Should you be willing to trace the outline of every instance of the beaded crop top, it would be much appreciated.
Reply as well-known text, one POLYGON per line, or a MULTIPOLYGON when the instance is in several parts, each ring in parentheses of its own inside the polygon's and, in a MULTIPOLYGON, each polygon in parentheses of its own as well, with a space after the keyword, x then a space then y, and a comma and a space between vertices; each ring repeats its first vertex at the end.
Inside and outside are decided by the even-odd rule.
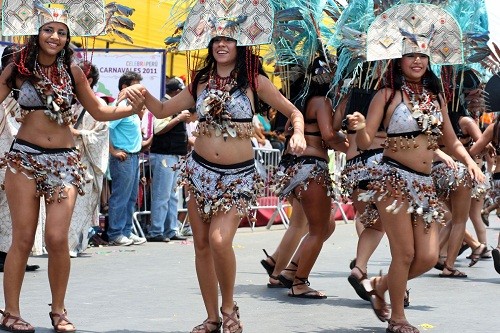
POLYGON ((26 79, 16 93, 18 102, 21 108, 21 119, 31 112, 38 110, 44 110, 45 115, 60 125, 68 125, 74 123, 75 119, 71 106, 73 101, 74 96, 72 86, 73 80, 66 70, 62 70, 65 77, 65 86, 61 88, 54 85, 48 79, 44 77, 39 81, 34 83, 26 79))
POLYGON ((253 116, 253 112, 250 100, 244 91, 240 89, 234 89, 231 94, 228 92, 215 89, 210 89, 207 84, 207 88, 202 91, 196 100, 196 110, 199 120, 194 136, 205 135, 210 135, 210 130, 215 130, 216 136, 223 136, 225 140, 229 136, 243 138, 251 138, 254 134, 254 126, 252 122, 253 116))
POLYGON ((428 138, 428 144, 427 149, 431 150, 435 150, 439 147, 437 143, 438 136, 441 136, 442 118, 441 111, 434 105, 426 91, 424 90, 422 97, 425 101, 416 101, 414 97, 411 97, 411 102, 414 110, 410 110, 404 101, 402 90, 401 95, 402 101, 397 105, 392 114, 386 131, 387 137, 383 147, 395 151, 402 149, 418 148, 418 144, 414 140, 418 135, 425 134, 428 138))

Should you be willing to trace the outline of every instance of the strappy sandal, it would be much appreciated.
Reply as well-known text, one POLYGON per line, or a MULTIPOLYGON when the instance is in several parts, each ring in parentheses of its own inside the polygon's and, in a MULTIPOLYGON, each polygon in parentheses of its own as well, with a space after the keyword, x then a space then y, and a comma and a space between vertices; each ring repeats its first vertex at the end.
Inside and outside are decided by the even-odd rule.
MULTIPOLYGON (((289 289, 292 288, 294 280, 292 277, 292 279, 288 279, 288 278, 281 274, 280 273, 277 277, 277 278, 285 287, 289 289)), ((284 271, 296 272, 297 270, 297 268, 294 269, 290 268, 285 268, 284 271)), ((290 264, 296 267, 298 267, 298 266, 295 262, 291 261, 290 264)))
POLYGON ((239 308, 235 302, 233 307, 233 311, 230 315, 222 311, 222 307, 220 308, 222 315, 223 320, 222 325, 223 333, 239 333, 243 332, 243 326, 240 320, 239 308))
POLYGON ((267 260, 264 259, 260 261, 261 264, 264 268, 269 276, 271 277, 272 273, 273 273, 276 262, 274 258, 268 254, 266 250, 264 249, 262 249, 265 254, 267 259, 271 260, 274 265, 269 264, 267 260))
POLYGON ((450 268, 445 262, 445 269, 452 273, 450 274, 445 274, 444 272, 440 274, 439 273, 439 277, 446 278, 467 278, 467 274, 465 274, 465 273, 453 268, 450 268))
POLYGON ((482 244, 479 245, 479 246, 474 249, 470 256, 470 260, 469 267, 471 267, 475 265, 481 258, 481 256, 485 254, 488 250, 486 245, 482 244))
POLYGON ((361 274, 361 277, 359 278, 355 275, 351 273, 348 278, 348 281, 354 289, 358 296, 362 299, 366 301, 370 301, 370 297, 368 296, 366 291, 362 284, 361 283, 362 281, 368 278, 366 272, 363 272, 362 269, 355 265, 353 269, 357 269, 361 274))
POLYGON ((70 332, 74 332, 77 330, 76 329, 73 323, 68 320, 67 316, 67 312, 65 308, 64 311, 61 315, 60 313, 49 312, 49 316, 51 320, 52 325, 55 332, 60 333, 70 332), (66 328, 67 326, 71 326, 71 328, 66 328), (61 323, 64 322, 66 323, 61 323))
POLYGON ((219 316, 219 320, 216 322, 207 319, 201 324, 197 326, 192 329, 191 333, 220 333, 221 328, 222 324, 222 320, 219 316), (211 330, 209 326, 215 327, 211 330))
POLYGON ((280 281, 279 280, 277 276, 270 275, 270 279, 277 280, 277 282, 268 282, 267 285, 268 288, 288 288, 280 281))
POLYGON ((406 322, 407 323, 398 323, 394 321, 390 320, 389 319, 389 324, 386 330, 386 333, 418 333, 420 332, 417 328, 406 322))
MULTIPOLYGON (((378 282, 377 278, 377 277, 370 279, 371 280, 366 279, 361 282, 366 291, 370 299, 371 306, 375 314, 380 321, 384 322, 389 319, 389 313, 388 306, 385 300, 384 296, 380 296, 376 291, 378 282), (376 308, 376 301, 382 302, 382 307, 376 308), (373 285, 372 283, 373 280, 373 285)), ((382 277, 380 275, 378 278, 379 279, 382 277)))
POLYGON ((35 331, 34 327, 20 317, 14 316, 7 312, 0 310, 0 314, 4 317, 3 318, 0 324, 0 329, 6 331, 13 332, 34 333, 35 331), (9 321, 13 321, 9 324, 8 323, 9 321))
POLYGON ((293 284, 288 295, 290 297, 300 298, 313 299, 326 299, 327 297, 326 295, 322 295, 321 293, 316 290, 312 289, 299 294, 295 293, 293 287, 297 286, 304 285, 310 286, 310 283, 307 278, 301 278, 298 277, 294 278, 302 282, 293 284))

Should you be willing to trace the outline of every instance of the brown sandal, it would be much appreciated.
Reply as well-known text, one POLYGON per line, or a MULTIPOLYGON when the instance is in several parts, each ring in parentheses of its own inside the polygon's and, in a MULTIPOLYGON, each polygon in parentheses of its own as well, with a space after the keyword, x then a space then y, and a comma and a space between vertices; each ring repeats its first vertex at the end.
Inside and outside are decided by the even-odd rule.
POLYGON ((373 310, 379 320, 383 322, 387 321, 389 318, 389 313, 388 306, 385 300, 384 295, 380 296, 377 292, 377 286, 378 282, 377 278, 380 280, 381 276, 375 277, 370 280, 366 279, 361 282, 366 291, 368 296, 370 297, 370 302, 373 310), (382 302, 382 306, 380 308, 376 308, 376 301, 382 302))
POLYGON ((207 319, 201 324, 197 326, 192 329, 191 333, 220 333, 220 331, 222 324, 222 320, 219 316, 219 320, 217 322, 211 321, 207 319), (214 329, 210 329, 208 325, 215 327, 214 329))
POLYGON ((3 318, 0 324, 0 329, 6 331, 13 332, 34 333, 35 331, 34 327, 20 317, 14 316, 7 312, 0 310, 0 314, 4 317, 3 318), (14 321, 9 324, 7 323, 12 320, 14 321))
POLYGON ((470 260, 469 267, 471 267, 475 265, 488 250, 487 246, 486 245, 481 243, 480 245, 473 250, 470 256, 470 260))
POLYGON ((420 332, 417 328, 406 322, 407 323, 398 323, 394 321, 390 320, 389 321, 389 325, 386 330, 386 333, 418 333, 420 332))
POLYGON ((239 308, 236 303, 237 302, 234 302, 233 311, 230 315, 222 311, 222 308, 220 309, 223 317, 223 324, 222 322, 223 333, 241 333, 243 332, 243 328, 242 324, 240 320, 239 308))
POLYGON ((54 331, 58 333, 73 332, 77 331, 73 323, 68 320, 66 311, 65 308, 63 314, 51 312, 49 314, 54 331), (67 326, 71 326, 71 328, 66 328, 67 326))

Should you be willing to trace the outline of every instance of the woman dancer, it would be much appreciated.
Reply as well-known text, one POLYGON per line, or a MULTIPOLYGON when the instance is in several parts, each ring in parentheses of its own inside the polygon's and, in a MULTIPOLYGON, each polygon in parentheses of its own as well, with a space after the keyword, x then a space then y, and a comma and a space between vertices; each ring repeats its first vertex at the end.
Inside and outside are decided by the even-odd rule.
POLYGON ((358 147, 365 149, 369 147, 380 125, 383 124, 388 137, 385 143, 382 163, 376 169, 378 179, 371 182, 369 186, 370 192, 361 199, 374 201, 390 243, 392 259, 388 274, 363 281, 363 285, 371 298, 372 307, 380 321, 390 321, 386 332, 418 332, 417 328, 409 324, 405 316, 403 303, 407 281, 420 275, 432 268, 437 261, 439 248, 437 222, 441 222, 443 212, 437 201, 436 195, 430 174, 434 152, 438 147, 436 138, 441 137, 454 155, 465 164, 472 179, 483 180, 484 176, 457 139, 450 124, 443 95, 439 91, 439 81, 429 68, 428 50, 418 48, 405 38, 402 58, 394 60, 388 71, 387 85, 376 94, 370 105, 367 119, 360 113, 355 113, 349 117, 350 127, 357 131, 356 138, 358 147), (390 315, 383 295, 389 289, 392 311, 390 315))
MULTIPOLYGON (((279 169, 276 175, 276 192, 281 198, 292 197, 293 210, 298 209, 299 214, 292 217, 302 217, 296 221, 291 221, 292 224, 298 223, 299 232, 294 234, 300 235, 301 226, 308 224, 308 233, 302 241, 291 263, 293 267, 283 270, 277 275, 271 275, 269 283, 274 284, 279 280, 282 284, 290 289, 288 296, 306 298, 327 298, 324 294, 310 288, 308 278, 324 242, 333 232, 335 228, 335 222, 330 220, 332 198, 336 195, 328 168, 328 149, 343 151, 347 149, 348 145, 344 134, 333 129, 333 108, 331 102, 327 97, 329 89, 329 80, 323 80, 327 70, 323 67, 327 62, 323 55, 315 58, 308 70, 307 75, 311 76, 311 84, 306 88, 307 94, 295 104, 304 105, 305 135, 307 146, 302 156, 297 156, 288 145, 281 160, 279 169)), ((287 244, 281 242, 277 256, 278 262, 282 253, 281 248, 287 244)), ((292 254, 289 250, 283 249, 283 255, 292 254)))
MULTIPOLYGON (((384 234, 384 230, 379 218, 378 212, 374 209, 367 209, 368 203, 358 199, 359 194, 366 192, 368 183, 372 177, 370 173, 371 167, 380 162, 383 150, 381 147, 386 138, 385 130, 380 127, 368 149, 362 151, 356 144, 356 131, 348 129, 347 118, 356 111, 361 113, 366 117, 369 105, 375 92, 373 89, 361 88, 362 83, 378 81, 367 77, 369 67, 376 64, 370 62, 370 66, 365 65, 355 84, 359 86, 351 88, 348 102, 345 109, 342 124, 343 130, 347 131, 347 137, 349 141, 349 148, 346 153, 346 165, 343 171, 343 186, 346 198, 351 200, 357 212, 356 221, 356 230, 359 237, 356 252, 356 259, 352 261, 351 270, 348 281, 354 289, 359 297, 365 300, 370 299, 361 283, 367 276, 367 269, 368 261, 380 242, 384 234)), ((344 109, 340 108, 338 112, 344 109)))
MULTIPOLYGON (((264 73, 259 59, 249 47, 238 46, 236 40, 230 37, 218 36, 210 40, 204 66, 196 72, 193 82, 187 88, 171 99, 162 103, 148 92, 144 91, 146 107, 156 116, 161 118, 195 106, 199 119, 194 147, 183 168, 183 180, 189 191, 188 212, 194 239, 198 280, 208 317, 202 324, 195 327, 191 332, 218 332, 222 325, 224 332, 243 332, 238 309, 233 299, 236 270, 236 262, 232 242, 242 216, 246 214, 248 207, 255 202, 259 184, 254 167, 253 151, 250 139, 253 133, 252 117, 259 98, 291 119, 293 131, 290 141, 290 150, 299 155, 305 148, 303 116, 274 86, 264 73), (219 318, 218 301, 219 286, 222 297, 221 311, 223 319, 219 318)), ((143 86, 131 86, 129 92, 143 91, 143 86)))
MULTIPOLYGON (((440 245, 441 251, 446 252, 443 263, 443 271, 439 277, 462 278, 468 277, 465 273, 455 269, 455 263, 458 253, 463 241, 470 210, 473 190, 473 187, 479 187, 471 179, 465 165, 459 162, 456 163, 456 168, 449 168, 444 162, 433 162, 432 175, 439 200, 443 202, 451 213, 451 218, 447 223, 447 227, 440 230, 440 245)), ((456 136, 464 147, 469 147, 473 140, 477 140, 481 134, 480 130, 463 106, 459 104, 458 109, 451 112, 449 116, 452 127, 456 136)), ((440 145, 441 151, 446 154, 451 155, 451 152, 446 145, 440 145)), ((453 106, 453 103, 449 103, 448 106, 453 106)))
POLYGON ((72 51, 69 46, 70 38, 66 11, 58 8, 46 8, 45 12, 38 14, 44 19, 37 35, 30 36, 13 62, 0 75, 0 98, 2 102, 12 90, 21 108, 21 126, 9 152, 0 159, 0 165, 7 168, 5 179, 5 189, 11 213, 13 230, 12 243, 5 262, 4 286, 5 308, 2 312, 0 328, 14 332, 34 332, 34 327, 20 317, 19 299, 26 263, 34 241, 39 211, 40 197, 44 196, 46 207, 46 219, 45 242, 49 257, 48 273, 52 296, 50 318, 56 332, 75 332, 75 326, 68 320, 64 302, 70 271, 70 261, 68 243, 68 232, 77 194, 84 195, 83 186, 88 181, 84 165, 80 161, 80 153, 74 148, 75 144, 69 125, 74 121, 71 105, 75 96, 94 118, 103 121, 128 116, 142 109, 143 97, 138 93, 128 94, 131 105, 124 107, 111 107, 101 104, 93 93, 83 72, 77 65, 72 64, 72 51))

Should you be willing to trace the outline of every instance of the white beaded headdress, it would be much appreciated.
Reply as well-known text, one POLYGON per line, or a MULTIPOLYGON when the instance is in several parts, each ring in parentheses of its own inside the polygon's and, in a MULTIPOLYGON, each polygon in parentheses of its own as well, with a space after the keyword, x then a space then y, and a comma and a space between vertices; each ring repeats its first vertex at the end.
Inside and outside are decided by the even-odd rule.
POLYGON ((103 0, 40 0, 4 0, 2 6, 2 35, 9 36, 37 35, 40 27, 49 22, 61 22, 68 26, 71 36, 94 36, 101 35, 106 33, 105 5, 103 0))
POLYGON ((257 0, 236 0, 230 1, 208 0, 197 0, 191 9, 183 26, 183 31, 178 48, 180 51, 187 50, 196 50, 206 48, 213 37, 220 36, 229 37, 236 40, 238 45, 243 46, 266 44, 270 43, 273 30, 274 18, 274 14, 273 9, 269 1, 257 0))

